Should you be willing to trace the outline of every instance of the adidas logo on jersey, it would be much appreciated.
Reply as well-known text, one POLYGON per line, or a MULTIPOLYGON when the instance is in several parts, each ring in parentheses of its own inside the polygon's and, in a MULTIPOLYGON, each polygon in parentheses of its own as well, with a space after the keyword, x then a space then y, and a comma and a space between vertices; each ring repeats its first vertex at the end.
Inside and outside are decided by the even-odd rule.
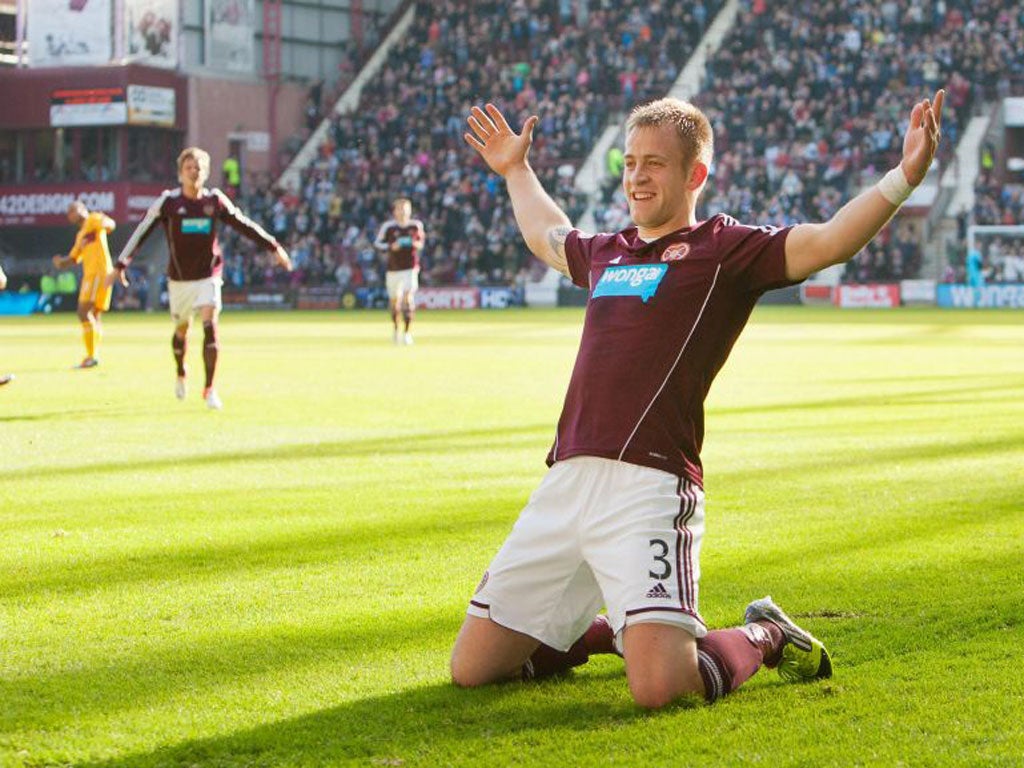
POLYGON ((661 582, 659 582, 645 594, 647 598, 661 598, 670 599, 671 595, 661 582))

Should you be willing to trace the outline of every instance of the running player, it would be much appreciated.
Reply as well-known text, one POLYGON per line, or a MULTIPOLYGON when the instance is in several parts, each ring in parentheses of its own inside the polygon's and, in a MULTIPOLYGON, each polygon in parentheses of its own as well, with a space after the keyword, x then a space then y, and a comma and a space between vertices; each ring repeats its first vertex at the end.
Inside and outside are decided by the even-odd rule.
POLYGON ((387 253, 386 284, 393 327, 393 339, 395 344, 411 345, 414 341, 410 330, 415 308, 415 293, 418 288, 419 256, 425 241, 424 227, 420 220, 411 218, 412 210, 411 200, 398 197, 393 203, 393 218, 384 222, 378 232, 374 246, 387 253), (400 336, 398 320, 399 312, 402 316, 404 331, 400 336))
POLYGON ((72 249, 67 256, 55 255, 51 259, 55 268, 64 269, 82 263, 83 273, 78 301, 77 312, 81 327, 86 356, 76 367, 82 369, 92 368, 99 364, 98 349, 102 333, 101 313, 109 311, 112 289, 108 278, 113 271, 107 237, 115 228, 115 221, 101 212, 90 212, 81 200, 71 202, 67 210, 67 217, 70 223, 79 226, 72 249))
POLYGON ((709 632, 698 611, 697 598, 704 504, 700 451, 704 429, 703 399, 763 291, 800 282, 819 269, 848 260, 876 235, 925 176, 939 143, 943 91, 913 106, 900 163, 875 186, 852 199, 827 222, 782 228, 745 226, 722 213, 698 222, 695 209, 712 161, 712 129, 696 106, 666 98, 634 109, 627 123, 623 188, 634 225, 615 234, 583 235, 545 192, 527 160, 537 116, 530 117, 517 135, 496 106, 473 107, 465 139, 506 182, 519 228, 531 252, 590 292, 581 343, 548 462, 551 468, 530 499, 471 600, 451 656, 451 677, 459 686, 477 686, 511 678, 548 676, 584 662, 590 652, 621 652, 632 697, 641 707, 660 708, 686 695, 700 695, 711 701, 734 690, 764 665, 776 668, 786 680, 811 680, 831 676, 831 661, 822 643, 791 621, 768 597, 748 605, 742 626, 709 632), (603 604, 608 614, 593 619, 603 604))
MULTIPOLYGON (((5 290, 7 285, 7 277, 1 265, 0 267, 0 291, 5 290)), ((0 387, 9 383, 15 379, 14 374, 2 374, 0 377, 0 387)))
POLYGON ((203 186, 209 174, 210 158, 208 153, 196 146, 182 151, 178 158, 179 188, 164 191, 151 207, 126 244, 115 265, 115 274, 127 286, 125 270, 149 235, 160 225, 164 228, 169 251, 167 272, 170 309, 175 328, 172 338, 172 348, 177 368, 175 393, 178 400, 186 397, 186 341, 194 313, 200 313, 204 332, 203 356, 205 371, 203 398, 210 409, 221 409, 222 402, 213 385, 218 357, 218 317, 220 313, 223 260, 217 236, 220 224, 226 224, 274 253, 279 265, 290 271, 292 267, 288 253, 274 238, 238 210, 227 196, 218 189, 208 189, 203 186))

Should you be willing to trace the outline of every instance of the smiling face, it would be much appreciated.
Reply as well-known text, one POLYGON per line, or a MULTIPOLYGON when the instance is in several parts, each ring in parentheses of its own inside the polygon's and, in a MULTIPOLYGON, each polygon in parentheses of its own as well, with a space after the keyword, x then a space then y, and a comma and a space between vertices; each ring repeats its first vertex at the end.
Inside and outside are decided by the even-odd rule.
POLYGON ((208 177, 209 173, 209 155, 196 147, 192 147, 183 151, 178 159, 179 180, 186 195, 192 197, 196 197, 208 177))
POLYGON ((627 135, 625 147, 625 162, 622 182, 631 217, 637 226, 640 236, 646 239, 655 239, 670 232, 696 223, 695 207, 697 198, 707 174, 707 167, 701 162, 687 161, 675 130, 671 125, 634 127, 627 135))

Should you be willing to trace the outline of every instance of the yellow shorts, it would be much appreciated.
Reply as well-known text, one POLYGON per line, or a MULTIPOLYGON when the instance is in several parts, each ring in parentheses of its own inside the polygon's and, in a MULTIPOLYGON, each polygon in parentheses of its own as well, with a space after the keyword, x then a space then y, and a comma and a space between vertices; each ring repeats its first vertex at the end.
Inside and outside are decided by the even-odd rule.
POLYGON ((101 274, 87 274, 83 276, 79 297, 79 304, 92 303, 95 309, 102 311, 108 311, 111 303, 112 287, 107 284, 107 275, 101 274))

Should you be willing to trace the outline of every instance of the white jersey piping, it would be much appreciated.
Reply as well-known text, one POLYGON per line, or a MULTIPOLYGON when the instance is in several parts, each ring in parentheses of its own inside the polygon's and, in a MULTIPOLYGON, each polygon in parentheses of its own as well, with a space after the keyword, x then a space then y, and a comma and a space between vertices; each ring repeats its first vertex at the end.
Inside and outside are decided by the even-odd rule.
POLYGON ((644 420, 667 384, 687 347, 689 342, 700 322, 717 282, 717 278, 721 270, 721 263, 717 268, 706 296, 694 323, 682 345, 676 358, 658 389, 634 427, 619 453, 617 460, 621 461, 630 443, 644 420))

